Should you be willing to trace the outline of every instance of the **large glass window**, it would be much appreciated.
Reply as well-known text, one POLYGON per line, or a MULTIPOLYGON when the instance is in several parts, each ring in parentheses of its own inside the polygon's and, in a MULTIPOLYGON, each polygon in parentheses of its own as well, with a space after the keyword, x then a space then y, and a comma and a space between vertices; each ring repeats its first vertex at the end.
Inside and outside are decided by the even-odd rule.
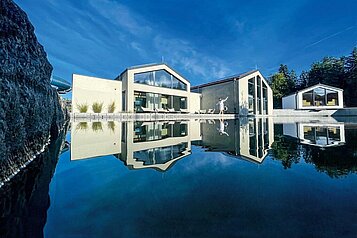
POLYGON ((172 82, 171 75, 167 72, 164 70, 159 70, 154 72, 155 74, 155 86, 163 87, 167 88, 171 88, 172 86, 172 82))
POLYGON ((176 111, 180 111, 180 109, 187 109, 187 99, 186 97, 182 97, 169 95, 157 94, 153 93, 139 92, 135 91, 134 94, 135 99, 134 102, 134 108, 135 112, 150 111, 154 111, 158 109, 162 109, 166 110, 169 109, 173 109, 176 111))
POLYGON ((335 91, 318 87, 313 90, 306 92, 302 94, 303 100, 303 105, 304 107, 315 106, 337 106, 338 104, 338 93, 335 91))
POLYGON ((255 89, 254 84, 255 78, 252 78, 248 80, 248 109, 250 113, 254 113, 255 109, 255 89))
POLYGON ((137 83, 149 85, 154 85, 154 76, 153 72, 145 72, 143 73, 138 73, 134 74, 134 82, 137 83))
POLYGON ((257 156, 257 141, 256 134, 257 130, 256 125, 254 120, 249 120, 249 154, 253 156, 257 156))
POLYGON ((315 102, 314 101, 315 106, 323 106, 327 105, 325 103, 325 89, 321 88, 317 88, 315 89, 314 90, 314 98, 315 96, 314 100, 315 102))
POLYGON ((161 95, 160 102, 160 109, 168 109, 172 107, 171 96, 167 95, 161 95))
POLYGON ((326 89, 326 93, 327 101, 326 105, 329 106, 337 106, 338 104, 338 93, 334 91, 326 89))
POLYGON ((144 122, 135 122, 134 125, 134 129, 135 135, 133 139, 134 143, 141 142, 160 140, 172 137, 180 137, 187 136, 188 130, 187 124, 175 122, 176 123, 158 123, 150 122, 152 123, 144 122))
POLYGON ((258 124, 258 130, 257 132, 258 136, 257 140, 258 138, 258 157, 261 158, 264 156, 263 137, 262 128, 263 130, 262 120, 260 119, 256 119, 258 124))
POLYGON ((135 99, 134 100, 134 111, 139 112, 145 110, 152 110, 159 109, 160 102, 160 98, 158 98, 162 95, 151 93, 139 92, 135 91, 134 94, 135 99))
POLYGON ((183 109, 187 109, 187 98, 183 97, 181 97, 180 100, 180 108, 183 109))
POLYGON ((165 70, 156 70, 158 71, 154 71, 142 73, 138 73, 134 74, 134 82, 137 83, 162 87, 176 89, 183 90, 187 90, 187 85, 171 74, 169 73, 165 70))
POLYGON ((262 114, 262 96, 261 83, 261 79, 258 75, 257 77, 257 100, 258 114, 262 114))
POLYGON ((268 106, 268 97, 267 95, 268 93, 266 84, 263 81, 263 114, 267 114, 268 106))
POLYGON ((183 152, 187 150, 188 144, 189 143, 183 143, 172 146, 161 147, 150 149, 134 152, 134 156, 137 161, 142 161, 144 165, 164 164, 169 161, 179 157, 183 155, 183 152))
POLYGON ((303 104, 304 108, 306 106, 312 106, 314 105, 313 100, 313 92, 312 90, 307 92, 306 92, 302 94, 303 98, 303 104))
POLYGON ((187 109, 187 99, 186 97, 172 96, 173 98, 173 105, 172 105, 175 110, 175 111, 179 111, 181 109, 187 109))
POLYGON ((173 86, 172 88, 176 89, 185 90, 187 89, 187 85, 182 82, 174 76, 172 76, 173 82, 173 86))
POLYGON ((318 127, 304 126, 304 138, 305 140, 309 140, 311 144, 321 145, 322 146, 333 144, 337 142, 341 141, 340 134, 340 128, 338 127, 318 127))
POLYGON ((146 108, 147 107, 146 94, 147 93, 139 92, 134 92, 135 101, 134 102, 134 111, 138 112, 142 111, 142 108, 146 108))

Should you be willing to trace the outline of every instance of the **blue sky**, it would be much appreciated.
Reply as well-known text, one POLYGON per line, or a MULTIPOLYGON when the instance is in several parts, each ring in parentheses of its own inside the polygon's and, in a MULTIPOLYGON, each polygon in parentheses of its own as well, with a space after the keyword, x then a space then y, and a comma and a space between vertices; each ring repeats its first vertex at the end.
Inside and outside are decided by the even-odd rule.
POLYGON ((192 85, 207 82, 226 76, 251 70, 257 67, 266 77, 275 72, 282 62, 299 72, 324 56, 339 56, 349 54, 357 43, 357 1, 307 0, 296 1, 274 0, 270 1, 206 0, 158 0, 154 1, 134 0, 14 0, 26 12, 35 28, 36 35, 48 54, 49 59, 54 68, 54 74, 69 81, 74 73, 113 79, 129 66, 159 62, 164 61, 190 80, 192 85))

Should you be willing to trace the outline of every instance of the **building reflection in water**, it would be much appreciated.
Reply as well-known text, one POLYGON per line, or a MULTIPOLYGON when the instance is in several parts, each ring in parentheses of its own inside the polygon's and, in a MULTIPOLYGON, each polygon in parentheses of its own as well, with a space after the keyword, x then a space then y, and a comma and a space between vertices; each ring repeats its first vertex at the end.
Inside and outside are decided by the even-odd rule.
POLYGON ((112 154, 121 154, 121 135, 122 137, 121 128, 121 122, 112 121, 110 122, 72 122, 71 133, 71 160, 77 160, 101 156, 112 154))
POLYGON ((129 122, 123 123, 122 151, 120 158, 128 167, 132 169, 153 168, 162 171, 164 171, 171 167, 175 162, 185 157, 191 153, 191 139, 189 131, 190 124, 189 121, 173 122, 163 122, 158 121, 154 122, 129 122))
POLYGON ((345 129, 343 123, 316 124, 312 123, 296 123, 292 124, 283 124, 283 134, 287 136, 292 136, 290 137, 298 138, 302 144, 306 144, 323 148, 328 147, 340 146, 345 144, 345 129))
POLYGON ((205 123, 200 124, 202 139, 198 144, 204 147, 209 151, 218 151, 225 152, 230 155, 239 157, 246 160, 257 163, 262 163, 267 154, 267 152, 274 140, 274 130, 273 123, 271 118, 245 118, 240 120, 218 121, 204 121, 205 123), (224 133, 222 133, 222 123, 224 126, 224 133))
POLYGON ((71 160, 77 160, 90 158, 107 155, 114 155, 119 159, 123 161, 126 166, 131 169, 135 169, 152 168, 161 171, 165 171, 173 166, 175 162, 191 154, 191 145, 201 146, 210 151, 223 152, 235 157, 240 158, 254 162, 261 163, 267 155, 267 151, 273 142, 274 134, 272 121, 268 118, 244 119, 242 120, 198 120, 176 121, 132 122, 73 122, 71 134, 71 160))

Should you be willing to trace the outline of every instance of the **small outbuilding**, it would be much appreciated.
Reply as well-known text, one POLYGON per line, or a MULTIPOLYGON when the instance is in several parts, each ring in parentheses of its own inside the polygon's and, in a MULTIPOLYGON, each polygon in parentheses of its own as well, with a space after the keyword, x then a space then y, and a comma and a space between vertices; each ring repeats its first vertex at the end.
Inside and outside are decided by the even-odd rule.
POLYGON ((285 109, 336 109, 343 108, 343 89, 338 88, 322 84, 318 84, 313 86, 312 86, 299 91, 291 95, 286 96, 282 98, 282 108, 285 109))

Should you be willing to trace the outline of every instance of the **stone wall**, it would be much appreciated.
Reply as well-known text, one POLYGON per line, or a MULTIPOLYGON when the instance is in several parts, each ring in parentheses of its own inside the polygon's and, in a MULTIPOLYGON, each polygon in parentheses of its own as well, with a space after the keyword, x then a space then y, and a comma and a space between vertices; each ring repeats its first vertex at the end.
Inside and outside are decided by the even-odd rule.
POLYGON ((52 66, 48 61, 43 46, 39 44, 34 33, 34 28, 29 21, 27 15, 11 0, 1 0, 0 3, 0 118, 0 184, 11 173, 22 168, 28 159, 25 155, 34 149, 32 147, 38 148, 47 141, 50 135, 57 136, 65 121, 65 114, 62 109, 60 99, 57 93, 50 85, 50 79, 52 71, 52 66))

